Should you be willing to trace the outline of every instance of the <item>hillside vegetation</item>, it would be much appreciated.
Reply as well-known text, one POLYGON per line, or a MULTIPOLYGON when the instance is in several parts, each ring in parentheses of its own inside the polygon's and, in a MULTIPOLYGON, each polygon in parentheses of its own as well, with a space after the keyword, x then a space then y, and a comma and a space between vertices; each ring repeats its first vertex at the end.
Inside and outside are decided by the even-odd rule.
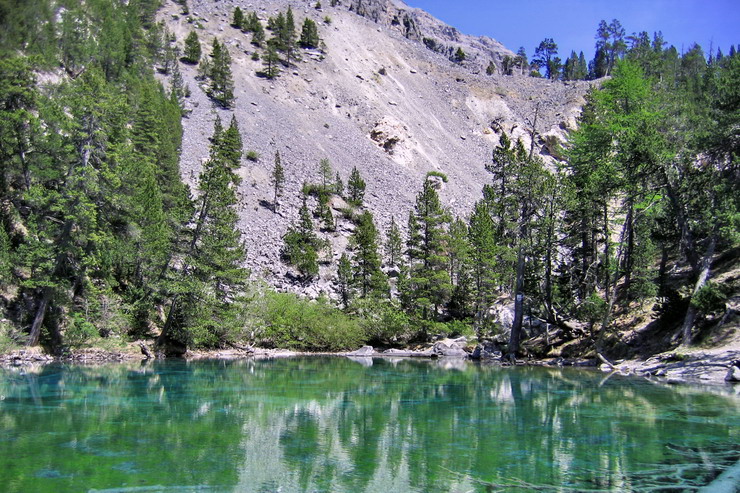
POLYGON ((737 324, 739 194, 740 55, 706 54, 696 45, 681 56, 658 37, 635 36, 619 50, 608 36, 593 81, 572 81, 561 66, 547 62, 547 81, 523 58, 510 70, 516 56, 490 39, 459 36, 428 16, 384 2, 350 3, 262 2, 257 10, 214 2, 36 0, 2 10, 0 46, 0 154, 0 350, 39 343, 55 352, 88 345, 151 339, 167 354, 181 354, 189 348, 252 345, 335 351, 364 345, 399 346, 426 342, 436 337, 465 335, 498 344, 509 354, 582 356, 596 353, 629 356, 731 335, 737 324), (652 348, 647 333, 664 339, 652 348))

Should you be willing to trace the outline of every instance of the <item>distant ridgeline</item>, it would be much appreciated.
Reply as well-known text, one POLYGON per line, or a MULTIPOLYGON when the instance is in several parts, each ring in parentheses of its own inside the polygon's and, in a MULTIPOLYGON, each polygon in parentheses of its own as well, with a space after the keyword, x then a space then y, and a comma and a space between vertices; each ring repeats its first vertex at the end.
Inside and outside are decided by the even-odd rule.
MULTIPOLYGON (((364 344, 402 345, 440 335, 500 336, 501 328, 488 317, 490 306, 506 295, 514 299, 514 323, 504 342, 512 355, 520 351, 520 339, 531 354, 544 355, 550 347, 580 337, 600 351, 625 346, 613 322, 619 312, 650 301, 662 321, 686 342, 722 318, 727 298, 737 291, 737 284, 712 282, 714 271, 735 267, 740 227, 737 156, 740 152, 740 56, 705 55, 697 45, 682 55, 644 33, 626 39, 619 23, 605 24, 592 68, 573 53, 562 70, 554 41, 544 40, 531 63, 524 52, 491 70, 508 74, 543 67, 550 79, 612 76, 589 96, 578 129, 572 132, 559 169, 549 169, 532 149, 502 135, 487 166, 491 179, 468 217, 452 218, 436 192, 447 176, 435 171, 425 178, 404 228, 394 222, 382 236, 363 200, 366 183, 355 168, 346 188, 327 160, 318 164, 321 182, 304 184, 299 219, 284 236, 283 260, 295 269, 296 283, 311 283, 318 277, 320 261, 334 269, 332 296, 311 302, 249 282, 236 208, 239 168, 245 155, 237 121, 217 122, 194 194, 179 179, 183 105, 190 92, 180 74, 180 63, 198 64, 204 89, 218 107, 230 108, 235 104, 228 46, 214 37, 209 57, 202 57, 196 25, 186 39, 177 39, 155 20, 159 2, 98 0, 56 2, 37 0, 0 8, 0 350, 41 343, 56 351, 108 341, 155 338, 165 352, 179 353, 188 348, 251 344, 337 351, 364 344), (330 204, 340 202, 342 218, 352 223, 348 251, 335 253, 322 236, 337 229, 330 204), (525 316, 561 330, 537 347, 527 340, 538 334, 523 331, 525 316)), ((256 56, 264 61, 262 77, 273 78, 296 62, 298 50, 321 47, 317 24, 305 21, 298 36, 291 9, 263 23, 254 12, 233 11, 232 27, 251 33, 256 56)), ((274 212, 278 212, 285 172, 276 153, 272 175, 274 212)), ((464 50, 446 50, 458 64, 466 64, 464 50)), ((189 13, 185 0, 180 1, 183 16, 189 13)), ((421 41, 437 51, 437 42, 421 41)))

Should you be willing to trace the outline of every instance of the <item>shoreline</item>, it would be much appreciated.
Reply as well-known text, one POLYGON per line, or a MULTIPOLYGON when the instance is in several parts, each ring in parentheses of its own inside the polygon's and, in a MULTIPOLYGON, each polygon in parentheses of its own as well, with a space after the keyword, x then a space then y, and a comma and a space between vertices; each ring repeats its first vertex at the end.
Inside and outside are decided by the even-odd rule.
MULTIPOLYGON (((731 388, 740 381, 740 349, 697 349, 685 352, 670 351, 656 355, 644 360, 635 359, 601 363, 596 359, 571 359, 559 358, 537 359, 523 359, 512 362, 496 357, 473 358, 470 353, 463 351, 450 351, 448 355, 441 351, 434 351, 437 345, 424 350, 395 350, 377 351, 369 345, 352 352, 309 352, 280 349, 249 348, 189 351, 179 358, 170 357, 162 359, 180 359, 188 361, 213 360, 271 359, 301 357, 344 357, 366 361, 374 358, 391 359, 417 359, 477 362, 505 367, 515 366, 570 367, 598 370, 608 376, 615 375, 644 378, 651 381, 670 384, 695 384, 724 386, 731 388)), ((19 349, 0 355, 0 368, 19 367, 60 363, 88 365, 116 363, 154 361, 132 347, 119 351, 93 347, 73 351, 61 357, 48 355, 39 347, 19 349)), ((740 395, 740 386, 736 386, 736 392, 740 395)))

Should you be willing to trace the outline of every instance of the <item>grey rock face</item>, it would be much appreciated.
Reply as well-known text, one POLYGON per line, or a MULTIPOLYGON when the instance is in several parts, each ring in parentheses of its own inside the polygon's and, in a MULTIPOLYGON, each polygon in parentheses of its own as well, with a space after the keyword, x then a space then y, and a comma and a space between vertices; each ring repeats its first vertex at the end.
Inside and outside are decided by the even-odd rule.
MULTIPOLYGON (((263 63, 252 59, 251 36, 229 27, 235 3, 212 0, 190 0, 191 11, 198 11, 203 29, 198 31, 206 58, 214 36, 225 42, 231 54, 236 101, 232 110, 216 108, 204 92, 202 82, 195 79, 198 67, 180 65, 182 74, 193 95, 187 100, 188 118, 183 120, 184 132, 180 174, 197 195, 197 181, 217 116, 226 124, 235 115, 241 131, 245 150, 257 151, 257 161, 244 160, 238 172, 243 181, 238 190, 241 231, 248 250, 247 266, 255 279, 263 279, 275 287, 315 297, 329 289, 329 296, 336 296, 330 281, 336 276, 336 265, 325 263, 313 289, 285 278, 289 270, 280 260, 281 241, 290 224, 297 221, 303 183, 319 183, 319 161, 326 157, 345 183, 353 167, 357 167, 366 183, 365 206, 372 211, 377 227, 384 234, 393 217, 402 229, 428 171, 442 171, 450 180, 440 184, 440 200, 455 215, 464 217, 481 196, 482 185, 491 181, 485 167, 503 131, 529 146, 529 122, 539 107, 537 131, 542 137, 536 143, 548 163, 555 164, 555 142, 563 140, 578 116, 591 82, 561 83, 521 76, 486 75, 479 69, 512 53, 493 39, 468 37, 424 12, 394 0, 367 0, 363 16, 349 9, 350 1, 331 8, 326 1, 321 12, 290 0, 267 0, 241 8, 255 11, 263 21, 292 5, 298 27, 307 16, 319 24, 319 34, 327 48, 325 52, 301 50, 301 59, 272 82, 256 75, 263 63), (274 192, 270 180, 276 150, 280 152, 287 182, 277 210, 273 211, 274 192), (451 62, 446 55, 426 48, 424 38, 436 38, 441 44, 460 46, 470 56, 462 65, 451 62), (332 24, 323 23, 328 14, 332 24)), ((353 224, 340 213, 346 205, 338 200, 331 202, 338 231, 318 233, 331 247, 324 257, 336 260, 347 247, 353 224)), ((174 17, 180 7, 168 1, 158 15, 181 44, 193 28, 184 16, 174 17)))

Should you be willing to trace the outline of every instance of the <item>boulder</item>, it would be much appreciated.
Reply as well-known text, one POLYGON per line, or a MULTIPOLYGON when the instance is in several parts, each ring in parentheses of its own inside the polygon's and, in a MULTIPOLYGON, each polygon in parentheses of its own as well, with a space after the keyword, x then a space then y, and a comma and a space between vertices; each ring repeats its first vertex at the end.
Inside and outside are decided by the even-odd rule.
POLYGON ((740 360, 736 360, 731 363, 729 368, 725 377, 725 381, 735 383, 740 381, 740 360))
POLYGON ((468 355, 461 345, 453 341, 448 340, 444 341, 439 341, 434 344, 432 348, 432 354, 438 357, 467 357, 468 355))
POLYGON ((357 350, 347 353, 347 355, 354 356, 368 356, 372 355, 376 353, 374 348, 372 346, 366 345, 357 350))
POLYGON ((470 356, 470 358, 475 360, 488 359, 502 359, 503 354, 498 345, 492 342, 487 341, 480 344, 478 344, 470 356))

